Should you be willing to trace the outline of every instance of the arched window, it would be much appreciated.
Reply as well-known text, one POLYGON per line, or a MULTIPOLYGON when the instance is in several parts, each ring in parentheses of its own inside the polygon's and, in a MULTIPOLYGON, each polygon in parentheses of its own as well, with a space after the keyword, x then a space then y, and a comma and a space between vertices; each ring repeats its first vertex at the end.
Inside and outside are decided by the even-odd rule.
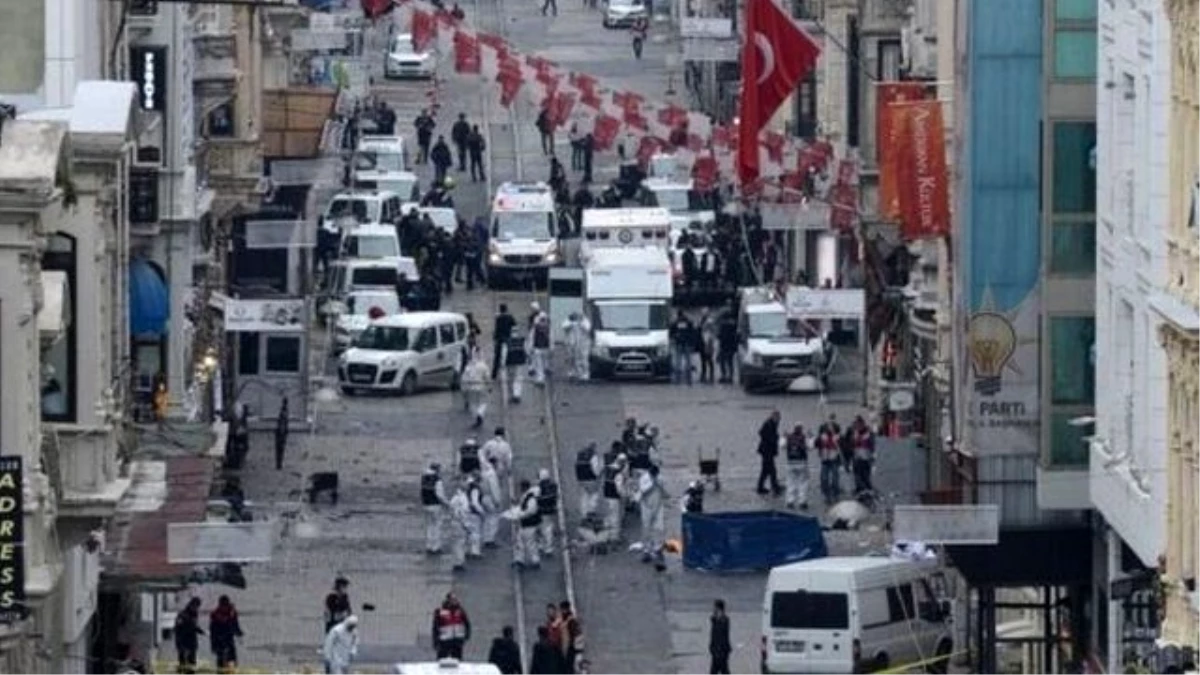
POLYGON ((76 375, 77 371, 77 331, 74 319, 76 315, 76 240, 71 236, 57 231, 49 237, 47 247, 42 257, 42 270, 63 272, 66 276, 67 286, 64 302, 64 314, 72 319, 65 326, 62 334, 51 344, 43 348, 41 380, 41 407, 42 419, 48 421, 75 421, 77 413, 76 375))

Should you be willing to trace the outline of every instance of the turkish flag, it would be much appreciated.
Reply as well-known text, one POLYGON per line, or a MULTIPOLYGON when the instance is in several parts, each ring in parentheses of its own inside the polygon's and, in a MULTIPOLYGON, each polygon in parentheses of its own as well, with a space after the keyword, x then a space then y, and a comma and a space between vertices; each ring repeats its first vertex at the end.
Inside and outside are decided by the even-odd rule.
POLYGON ((436 35, 436 23, 433 15, 420 9, 413 9, 411 25, 413 48, 419 52, 425 51, 436 35))
POLYGON ((501 87, 499 103, 506 108, 510 107, 520 91, 523 81, 520 71, 519 63, 514 63, 512 59, 507 58, 502 61, 497 80, 501 87))
POLYGON ((477 34, 477 39, 481 44, 489 46, 498 53, 507 53, 507 44, 504 39, 496 35, 488 33, 481 32, 477 34))
POLYGON ((596 150, 607 150, 611 148, 619 133, 621 127, 621 123, 619 119, 610 115, 601 114, 595 120, 593 132, 593 138, 596 150))
POLYGON ((662 124, 670 129, 674 129, 687 126, 688 122, 688 115, 686 110, 674 105, 669 105, 659 109, 657 112, 658 121, 662 124))
POLYGON ((599 110, 603 102, 597 92, 598 81, 589 75, 572 72, 568 77, 569 82, 579 93, 579 102, 595 110, 599 110))
POLYGON ((747 184, 759 175, 759 165, 757 135, 804 77, 813 70, 820 52, 819 46, 773 0, 746 0, 745 36, 741 57, 743 85, 739 104, 740 132, 738 167, 739 180, 747 184))
POLYGON ((654 154, 660 151, 663 147, 662 141, 652 136, 646 136, 641 137, 636 153, 636 157, 640 166, 647 166, 654 154))
POLYGON ((718 167, 716 158, 710 155, 697 156, 693 165, 691 173, 695 189, 701 191, 711 190, 716 185, 718 176, 718 167))
POLYGON ((902 121, 901 108, 906 103, 927 98, 927 85, 919 82, 887 82, 876 85, 876 149, 879 172, 879 208, 881 215, 890 220, 898 220, 900 216, 899 171, 898 136, 901 125, 897 121, 902 121))
POLYGON ((624 124, 632 129, 638 130, 644 133, 649 130, 648 121, 636 109, 632 110, 626 109, 623 118, 624 124))
POLYGON ((480 45, 477 39, 469 33, 459 30, 454 33, 454 63, 456 72, 461 73, 477 74, 481 72, 482 60, 480 45))
POLYGON ((943 117, 941 103, 935 100, 925 100, 897 107, 901 112, 899 122, 903 124, 898 135, 897 154, 901 224, 901 230, 904 240, 936 238, 948 235, 951 228, 949 206, 949 179, 946 161, 943 117))
POLYGON ((557 91, 549 101, 549 117, 552 124, 556 127, 561 127, 568 121, 575 105, 576 98, 573 93, 562 91, 557 91))
POLYGON ((391 11, 394 7, 392 0, 361 0, 361 5, 364 16, 368 19, 373 20, 391 11))
POLYGON ((851 230, 858 216, 858 189, 855 185, 837 184, 830 189, 828 200, 830 204, 830 228, 840 231, 851 230))

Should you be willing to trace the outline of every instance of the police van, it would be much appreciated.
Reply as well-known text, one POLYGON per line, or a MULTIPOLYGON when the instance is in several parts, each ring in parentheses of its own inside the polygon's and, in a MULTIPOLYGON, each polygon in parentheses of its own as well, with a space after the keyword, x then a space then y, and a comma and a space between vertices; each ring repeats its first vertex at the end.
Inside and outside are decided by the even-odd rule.
POLYGON ((953 631, 950 602, 945 601, 947 582, 937 560, 898 559, 887 557, 826 557, 774 567, 769 574, 762 607, 762 673, 844 673, 885 671, 893 667, 921 662, 929 672, 946 672, 953 649, 953 631))
POLYGON ((589 359, 591 374, 596 377, 613 377, 627 375, 660 378, 670 376, 670 351, 669 340, 670 306, 673 289, 670 262, 663 248, 610 248, 591 251, 584 269, 584 303, 593 329, 592 350, 589 359))
POLYGON ((697 226, 706 229, 714 225, 716 218, 715 211, 704 208, 705 204, 695 192, 693 180, 677 180, 673 178, 655 178, 642 180, 639 202, 645 206, 666 208, 672 216, 672 228, 679 230, 697 226))
POLYGON ((543 284, 548 277, 548 269, 563 262, 557 237, 556 206, 551 188, 545 182, 505 182, 498 187, 492 203, 491 218, 491 236, 487 260, 487 282, 493 289, 504 280, 531 278, 543 284))
POLYGON ((781 298, 770 288, 744 288, 739 291, 738 314, 738 381, 746 392, 763 392, 775 390, 798 392, 819 392, 827 388, 829 366, 832 360, 832 347, 824 337, 816 333, 807 323, 790 319, 781 298))
POLYGON ((671 226, 670 215, 664 208, 617 208, 613 209, 588 209, 583 211, 581 227, 582 241, 580 247, 580 260, 585 263, 592 250, 605 248, 634 248, 649 247, 666 249, 670 238, 671 226))

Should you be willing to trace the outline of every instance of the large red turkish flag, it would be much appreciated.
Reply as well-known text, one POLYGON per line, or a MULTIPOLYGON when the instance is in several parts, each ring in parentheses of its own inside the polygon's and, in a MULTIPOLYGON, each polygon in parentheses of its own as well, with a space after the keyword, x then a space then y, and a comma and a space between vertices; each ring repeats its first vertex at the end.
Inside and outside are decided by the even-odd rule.
POLYGON ((804 77, 814 69, 821 48, 772 0, 746 0, 745 38, 742 48, 742 87, 739 109, 740 124, 738 158, 738 173, 742 184, 749 184, 759 176, 758 133, 804 77))

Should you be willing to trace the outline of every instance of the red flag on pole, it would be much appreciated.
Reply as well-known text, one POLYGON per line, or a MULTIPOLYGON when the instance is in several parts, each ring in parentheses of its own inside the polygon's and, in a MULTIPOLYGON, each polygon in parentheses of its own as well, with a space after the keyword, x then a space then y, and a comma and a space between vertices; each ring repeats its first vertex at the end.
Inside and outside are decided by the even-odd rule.
POLYGON ((558 91, 550 98, 549 113, 549 117, 552 124, 556 127, 561 127, 568 121, 575 105, 575 94, 568 92, 558 91))
POLYGON ((742 183, 750 183, 759 175, 759 165, 757 135, 801 80, 815 67, 821 48, 772 0, 746 0, 745 36, 741 56, 743 85, 739 105, 740 131, 738 158, 738 174, 742 183))
POLYGON ((648 165, 651 159, 655 153, 659 152, 662 147, 662 142, 658 139, 652 136, 647 135, 640 139, 636 154, 639 165, 644 166, 648 165))
POLYGON ((394 7, 392 0, 361 0, 361 6, 365 17, 371 21, 391 11, 394 7))
POLYGON ((718 174, 718 168, 716 158, 710 155, 704 156, 697 156, 693 164, 692 173, 692 177, 695 189, 701 191, 706 191, 712 189, 716 185, 718 174))
POLYGON ((425 51, 436 35, 436 24, 433 15, 420 9, 414 9, 413 11, 411 24, 413 48, 418 52, 425 51))
POLYGON ((899 113, 899 104, 924 98, 927 85, 921 82, 887 82, 876 85, 876 140, 877 162, 879 169, 879 188, 878 201, 880 214, 891 220, 898 220, 900 216, 899 169, 898 163, 901 159, 897 151, 902 124, 903 118, 899 113))
POLYGON ((670 105, 660 108, 657 112, 657 118, 660 123, 670 129, 674 129, 687 126, 688 120, 687 110, 674 105, 670 105))
POLYGON ((481 72, 482 62, 482 56, 478 40, 469 33, 459 30, 454 33, 454 63, 456 72, 461 73, 477 74, 481 72))
POLYGON ((626 110, 623 117, 624 123, 631 128, 644 132, 648 132, 648 121, 636 110, 626 110))
POLYGON ((596 150, 606 150, 610 149, 616 139, 621 127, 620 120, 612 116, 600 114, 595 121, 593 132, 593 138, 596 150))

